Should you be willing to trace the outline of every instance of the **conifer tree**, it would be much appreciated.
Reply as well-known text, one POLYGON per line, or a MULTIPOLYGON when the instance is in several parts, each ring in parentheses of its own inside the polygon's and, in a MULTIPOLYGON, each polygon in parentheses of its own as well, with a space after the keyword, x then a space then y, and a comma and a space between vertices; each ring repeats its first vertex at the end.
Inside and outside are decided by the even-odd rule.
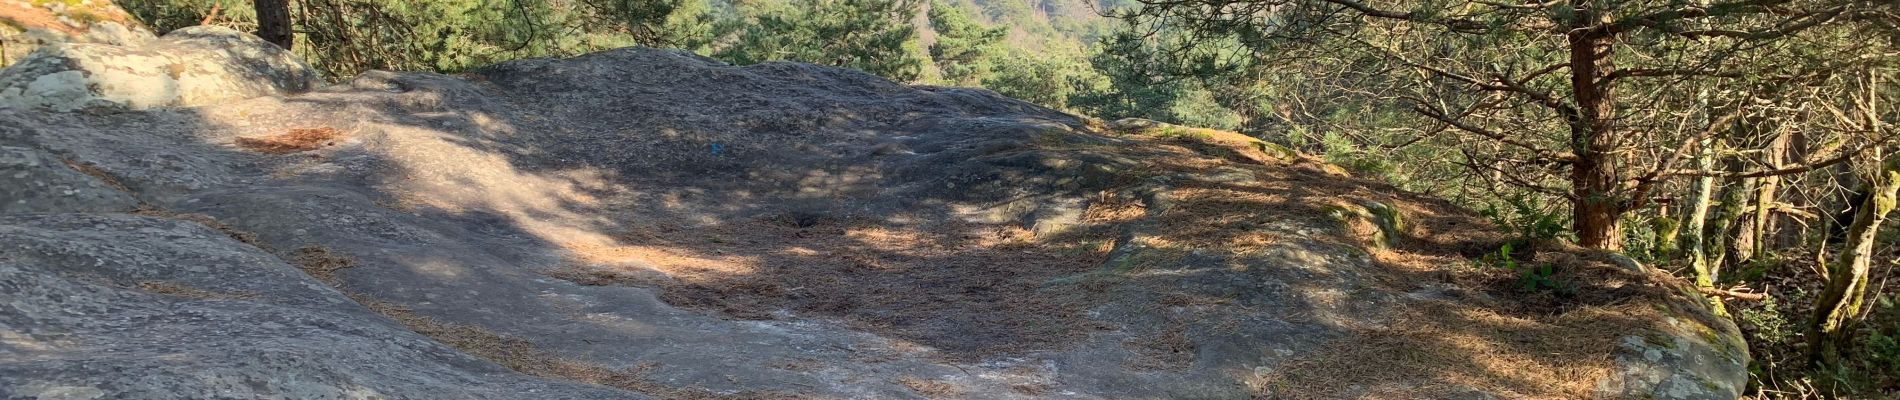
POLYGON ((930 56, 948 84, 960 86, 979 86, 991 76, 996 57, 1000 55, 1004 49, 1001 43, 1007 33, 1007 29, 986 27, 974 21, 961 9, 949 4, 933 3, 928 13, 931 28, 936 34, 936 41, 929 46, 930 56))
POLYGON ((714 57, 742 65, 781 60, 798 61, 858 69, 898 81, 912 81, 918 77, 924 61, 907 47, 916 39, 916 31, 908 22, 916 13, 918 4, 910 0, 816 0, 807 2, 760 1, 740 4, 745 17, 725 22, 722 30, 736 33, 733 43, 714 52, 714 57))

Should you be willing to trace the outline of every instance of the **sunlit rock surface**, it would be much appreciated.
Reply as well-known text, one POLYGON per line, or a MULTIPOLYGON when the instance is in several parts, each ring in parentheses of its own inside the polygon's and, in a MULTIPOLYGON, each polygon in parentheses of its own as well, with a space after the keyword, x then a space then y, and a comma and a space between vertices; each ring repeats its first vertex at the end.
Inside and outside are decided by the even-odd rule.
POLYGON ((226 100, 299 93, 321 84, 317 73, 286 50, 250 35, 222 27, 198 26, 175 30, 158 39, 128 45, 60 42, 45 44, 13 66, 0 71, 0 108, 60 111, 95 109, 142 109, 204 105, 226 100))
POLYGON ((0 393, 10 398, 71 399, 138 398, 468 398, 631 398, 626 393, 584 384, 533 379, 469 356, 387 320, 264 251, 195 222, 120 214, 9 214, 0 218, 0 290, 6 291, 6 312, 0 314, 0 393))
MULTIPOLYGON (((624 48, 570 59, 513 61, 461 75, 373 72, 291 97, 308 75, 207 68, 230 92, 126 93, 89 89, 81 97, 36 96, 0 113, 0 205, 0 397, 136 398, 522 398, 733 397, 906 398, 1589 397, 1733 399, 1745 375, 1733 325, 1709 315, 1666 278, 1582 261, 1563 315, 1525 314, 1511 282, 1469 264, 1502 237, 1480 219, 1438 200, 1399 192, 1243 136, 1129 133, 981 90, 898 85, 860 72, 790 62, 734 67, 679 51, 624 48)), ((205 51, 273 61, 252 39, 176 39, 127 55, 160 64, 205 51)), ((60 74, 30 63, 0 73, 10 85, 60 74)), ((123 87, 179 81, 172 75, 132 73, 123 87)))
POLYGON ((125 11, 112 2, 105 0, 0 0, 0 68, 19 62, 39 47, 61 43, 94 43, 124 46, 136 46, 152 40, 154 35, 125 11))

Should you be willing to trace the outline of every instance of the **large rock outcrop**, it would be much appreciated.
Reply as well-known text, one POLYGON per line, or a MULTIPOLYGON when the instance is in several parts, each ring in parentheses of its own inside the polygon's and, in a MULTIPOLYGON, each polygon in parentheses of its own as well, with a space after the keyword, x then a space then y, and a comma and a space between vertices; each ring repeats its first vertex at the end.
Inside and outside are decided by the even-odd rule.
POLYGON ((8 286, 0 314, 0 395, 99 397, 236 397, 549 398, 691 397, 956 398, 1539 397, 1734 398, 1745 375, 1734 326, 1702 309, 1678 282, 1556 247, 1524 262, 1563 264, 1565 291, 1519 292, 1512 273, 1467 266, 1504 238, 1481 220, 1441 201, 1403 193, 1237 135, 1198 131, 1164 135, 1124 132, 982 90, 905 86, 849 70, 790 63, 735 67, 679 51, 625 48, 565 60, 517 60, 461 75, 373 72, 301 95, 232 100, 199 107, 66 113, 0 109, 0 139, 15 188, 1 191, 0 275, 8 286))
POLYGON ((175 30, 158 39, 125 45, 98 43, 53 42, 45 44, 14 65, 0 71, 0 108, 31 110, 68 111, 95 109, 143 109, 205 105, 227 100, 300 93, 323 83, 318 74, 288 51, 248 34, 217 26, 196 26, 175 30))
POLYGON ((0 0, 0 68, 19 62, 39 47, 61 43, 94 43, 123 46, 136 46, 151 41, 155 36, 128 13, 112 2, 103 0, 59 1, 31 0, 0 0))

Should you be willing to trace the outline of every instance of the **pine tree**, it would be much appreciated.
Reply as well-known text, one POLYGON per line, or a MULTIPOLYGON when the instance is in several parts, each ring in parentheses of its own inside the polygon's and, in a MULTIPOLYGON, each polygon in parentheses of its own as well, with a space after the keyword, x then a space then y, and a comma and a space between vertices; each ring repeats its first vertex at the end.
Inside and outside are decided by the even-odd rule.
POLYGON ((806 62, 858 69, 898 81, 913 81, 919 76, 923 61, 907 47, 917 38, 909 19, 916 14, 916 3, 908 0, 817 0, 795 4, 783 2, 758 2, 741 4, 743 18, 725 21, 720 30, 735 33, 736 37, 732 44, 714 52, 714 57, 741 65, 783 60, 806 62))
POLYGON ((933 3, 928 13, 930 25, 937 35, 936 40, 929 48, 930 56, 948 84, 960 86, 978 86, 991 77, 996 57, 1004 51, 1001 41, 1007 34, 1007 29, 986 27, 970 19, 964 11, 952 5, 939 2, 933 3))

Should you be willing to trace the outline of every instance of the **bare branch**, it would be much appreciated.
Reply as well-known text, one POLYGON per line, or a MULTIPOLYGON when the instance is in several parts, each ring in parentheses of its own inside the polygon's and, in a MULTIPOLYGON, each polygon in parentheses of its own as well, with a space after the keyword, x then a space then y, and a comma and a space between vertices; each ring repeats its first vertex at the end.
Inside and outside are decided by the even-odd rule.
MULTIPOLYGON (((1722 37, 1746 40, 1761 40, 1778 38, 1796 33, 1834 20, 1853 8, 1859 2, 1846 2, 1833 7, 1795 15, 1779 22, 1770 27, 1748 30, 1723 29, 1684 30, 1668 25, 1665 20, 1640 20, 1632 21, 1638 25, 1689 38, 1722 37)), ((1773 12, 1768 7, 1761 7, 1749 12, 1732 12, 1728 14, 1753 13, 1757 14, 1773 12)), ((1750 1, 1737 3, 1756 3, 1762 5, 1790 2, 1786 0, 1774 0, 1772 1, 1750 1)), ((1696 16, 1708 16, 1707 10, 1721 7, 1718 5, 1705 8, 1696 8, 1702 12, 1696 16)))
POLYGON ((1730 71, 1715 71, 1695 69, 1649 68, 1633 68, 1614 71, 1606 75, 1603 80, 1607 82, 1630 77, 1714 77, 1737 78, 1745 77, 1743 73, 1730 71))
MULTIPOLYGON (((1545 195, 1568 199, 1574 199, 1574 195, 1568 191, 1545 186, 1528 181, 1516 174, 1491 165, 1486 165, 1475 162, 1465 163, 1467 162, 1449 161, 1453 164, 1463 166, 1473 171, 1475 175, 1483 179, 1490 180, 1491 174, 1486 174, 1481 172, 1493 172, 1497 176, 1509 181, 1510 185, 1525 189, 1545 195)), ((1479 158, 1471 154, 1470 150, 1462 148, 1458 150, 1464 155, 1465 159, 1474 161, 1479 158)), ((1488 188, 1494 192, 1497 190, 1488 188)))
POLYGON ((1709 171, 1687 170, 1673 171, 1662 176, 1666 177, 1679 177, 1683 176, 1696 177, 1741 178, 1752 178, 1787 175, 1803 173, 1844 162, 1868 150, 1885 145, 1888 140, 1883 138, 1850 151, 1842 153, 1835 157, 1785 168, 1745 172, 1739 171, 1709 171))
POLYGON ((1566 163, 1572 162, 1576 159, 1575 155, 1568 152, 1558 152, 1542 148, 1530 143, 1515 139, 1505 135, 1452 118, 1439 111, 1415 104, 1413 110, 1417 113, 1467 132, 1475 134, 1506 144, 1526 150, 1547 161, 1566 163))

